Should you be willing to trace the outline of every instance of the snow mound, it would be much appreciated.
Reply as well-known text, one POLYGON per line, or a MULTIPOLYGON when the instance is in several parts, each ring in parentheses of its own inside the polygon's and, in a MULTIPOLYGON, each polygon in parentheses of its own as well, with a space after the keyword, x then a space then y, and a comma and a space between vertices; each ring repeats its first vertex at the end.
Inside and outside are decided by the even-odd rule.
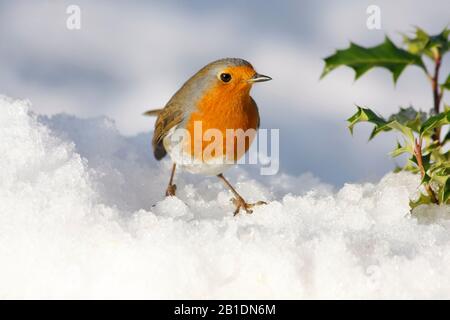
POLYGON ((182 174, 176 176, 180 197, 163 199, 162 194, 167 182, 169 162, 156 163, 151 157, 149 133, 127 138, 119 134, 111 120, 103 118, 85 120, 66 115, 59 115, 49 118, 30 114, 29 103, 0 96, 0 298, 304 298, 450 298, 450 213, 447 207, 419 207, 421 219, 412 218, 408 212, 408 198, 416 192, 418 177, 406 174, 388 174, 377 184, 348 184, 336 192, 310 175, 295 177, 284 175, 254 181, 245 169, 230 169, 231 179, 249 200, 269 200, 269 205, 257 208, 253 215, 233 216, 229 193, 214 179, 182 174))

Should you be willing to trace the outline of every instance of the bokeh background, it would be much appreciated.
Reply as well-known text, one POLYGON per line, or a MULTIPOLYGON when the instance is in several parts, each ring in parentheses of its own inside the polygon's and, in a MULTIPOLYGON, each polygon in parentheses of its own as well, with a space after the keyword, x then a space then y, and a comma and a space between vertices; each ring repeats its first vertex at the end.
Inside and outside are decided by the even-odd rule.
MULTIPOLYGON (((222 57, 239 57, 249 60, 259 72, 272 76, 274 80, 254 87, 253 95, 260 108, 263 128, 280 128, 280 170, 293 176, 309 172, 323 181, 338 186, 346 182, 375 181, 396 165, 387 154, 394 144, 392 137, 380 137, 367 144, 369 126, 357 128, 355 136, 350 137, 345 121, 355 110, 355 104, 366 105, 386 116, 403 106, 411 104, 423 110, 430 110, 432 98, 429 84, 418 68, 406 69, 395 87, 387 70, 373 70, 355 83, 352 70, 343 68, 318 81, 324 64, 321 59, 333 53, 335 49, 347 47, 350 40, 365 46, 376 45, 388 34, 396 43, 402 39, 399 32, 411 30, 417 24, 431 33, 438 33, 449 23, 450 1, 283 1, 271 2, 255 1, 88 1, 0 1, 0 93, 14 97, 31 99, 35 113, 50 115, 66 112, 83 118, 106 116, 114 120, 121 133, 131 136, 144 132, 148 133, 149 140, 154 120, 140 116, 145 109, 163 106, 184 81, 206 63, 222 57), (81 7, 81 30, 67 30, 66 25, 66 8, 73 3, 81 7), (381 7, 382 30, 370 30, 366 28, 367 8, 371 3, 381 7)), ((449 72, 448 62, 444 61, 442 75, 449 72)))

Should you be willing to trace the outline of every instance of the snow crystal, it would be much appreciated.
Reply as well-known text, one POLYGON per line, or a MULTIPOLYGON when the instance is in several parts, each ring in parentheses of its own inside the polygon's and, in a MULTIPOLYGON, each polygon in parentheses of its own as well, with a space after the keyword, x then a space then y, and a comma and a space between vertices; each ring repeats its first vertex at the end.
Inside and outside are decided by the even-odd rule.
POLYGON ((168 161, 157 163, 151 158, 150 133, 126 138, 116 130, 113 121, 106 118, 82 119, 67 115, 57 115, 50 118, 31 114, 28 109, 29 102, 15 100, 2 96, 0 100, 0 298, 298 298, 450 298, 450 210, 446 207, 419 207, 411 217, 407 200, 417 192, 418 177, 407 174, 388 174, 377 184, 347 184, 337 191, 308 174, 299 177, 281 176, 256 178, 243 168, 231 168, 229 176, 248 200, 267 200, 270 204, 256 208, 253 214, 233 217, 229 194, 216 179, 177 173, 178 198, 163 198, 170 165, 168 161))

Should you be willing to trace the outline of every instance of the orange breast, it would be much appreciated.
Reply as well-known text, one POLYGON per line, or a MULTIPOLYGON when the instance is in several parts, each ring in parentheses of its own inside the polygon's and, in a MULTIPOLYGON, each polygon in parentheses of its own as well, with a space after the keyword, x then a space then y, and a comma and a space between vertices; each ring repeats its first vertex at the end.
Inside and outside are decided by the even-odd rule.
POLYGON ((197 111, 193 112, 187 122, 186 128, 190 134, 191 139, 189 149, 190 154, 197 159, 209 160, 209 158, 221 157, 225 155, 227 159, 236 161, 243 156, 248 149, 255 136, 259 120, 259 116, 257 108, 249 93, 250 87, 245 87, 238 90, 235 88, 219 85, 212 89, 198 102, 197 111), (201 126, 200 133, 198 132, 201 126))

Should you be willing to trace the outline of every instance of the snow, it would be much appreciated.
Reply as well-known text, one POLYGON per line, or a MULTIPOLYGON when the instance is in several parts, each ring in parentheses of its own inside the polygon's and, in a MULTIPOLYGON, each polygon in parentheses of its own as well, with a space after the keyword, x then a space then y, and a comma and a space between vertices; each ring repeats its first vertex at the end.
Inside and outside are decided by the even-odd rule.
POLYGON ((29 113, 29 102, 0 97, 0 298, 275 298, 450 298, 450 210, 446 207, 419 207, 413 216, 409 215, 408 198, 417 194, 418 177, 408 174, 387 174, 379 183, 347 184, 338 191, 308 174, 297 177, 282 175, 255 179, 245 167, 230 169, 229 177, 248 200, 267 200, 269 204, 256 209, 254 214, 233 217, 229 194, 216 179, 177 174, 178 198, 162 198, 171 166, 167 160, 157 164, 151 157, 149 133, 126 138, 118 132, 113 121, 106 118, 82 119, 67 115, 45 117, 29 113))

